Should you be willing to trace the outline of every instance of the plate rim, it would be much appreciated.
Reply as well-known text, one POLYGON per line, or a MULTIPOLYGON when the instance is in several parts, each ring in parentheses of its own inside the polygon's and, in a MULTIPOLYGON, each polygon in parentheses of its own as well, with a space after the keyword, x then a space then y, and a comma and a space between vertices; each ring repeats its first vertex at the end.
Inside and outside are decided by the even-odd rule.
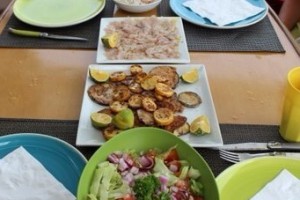
POLYGON ((34 26, 45 28, 58 28, 71 26, 79 24, 87 21, 93 18, 99 14, 104 9, 106 4, 106 0, 100 0, 101 4, 99 7, 99 9, 94 12, 90 13, 85 17, 84 17, 81 19, 76 21, 72 21, 65 23, 60 23, 56 24, 35 22, 30 20, 24 19, 20 13, 15 10, 17 10, 16 8, 18 4, 16 3, 19 1, 15 1, 13 5, 13 13, 17 19, 27 24, 34 26))
MULTIPOLYGON (((208 24, 202 23, 192 19, 191 17, 187 17, 181 14, 181 12, 176 9, 172 6, 178 1, 174 0, 170 0, 169 4, 172 11, 177 15, 181 17, 185 20, 195 25, 196 25, 207 28, 216 29, 235 29, 244 28, 255 24, 259 22, 265 18, 267 16, 268 12, 269 9, 265 0, 259 0, 262 1, 264 4, 265 10, 257 15, 261 15, 258 19, 248 23, 239 25, 233 25, 219 26, 212 24, 208 24)), ((201 15, 200 17, 202 18, 201 15)), ((192 12, 191 10, 190 12, 192 12)))
MULTIPOLYGON (((257 166, 255 164, 261 163, 265 163, 269 166, 264 166, 264 168, 266 168, 271 165, 273 166, 275 165, 268 161, 276 161, 276 170, 280 170, 278 164, 283 165, 287 163, 288 162, 298 162, 300 167, 300 160, 295 158, 291 158, 276 156, 266 156, 264 157, 260 157, 254 158, 237 163, 230 166, 223 171, 216 177, 216 181, 219 189, 220 199, 222 196, 223 188, 225 183, 227 183, 226 179, 232 177, 239 172, 238 170, 244 167, 255 166, 257 166)), ((269 182, 271 180, 265 180, 265 184, 269 182)), ((300 169, 299 172, 298 178, 300 178, 300 169)), ((275 174, 274 177, 276 176, 275 174)))
MULTIPOLYGON (((16 133, 5 135, 0 136, 0 142, 5 139, 8 139, 16 137, 28 137, 30 136, 40 138, 44 138, 49 139, 58 143, 62 144, 70 149, 76 153, 86 162, 87 162, 87 160, 86 158, 79 150, 69 143, 59 138, 52 136, 39 133, 29 132, 31 133, 16 133)), ((3 146, 0 146, 0 150, 2 147, 3 146)))
MULTIPOLYGON (((60 148, 53 148, 51 152, 55 160, 54 152, 59 153, 64 156, 66 156, 65 163, 69 163, 72 168, 76 174, 77 179, 78 178, 77 182, 72 182, 66 178, 62 178, 67 182, 61 182, 57 176, 59 174, 53 174, 54 171, 49 171, 48 168, 50 164, 46 162, 42 162, 38 157, 34 156, 39 154, 30 154, 44 166, 50 174, 51 174, 62 184, 74 195, 76 195, 76 191, 78 186, 78 182, 80 178, 83 169, 88 161, 84 155, 76 148, 72 145, 65 141, 59 138, 53 136, 47 135, 41 133, 23 132, 18 133, 13 133, 5 135, 0 135, 0 143, 5 143, 0 145, 0 150, 8 150, 7 153, 2 152, 0 159, 22 146, 27 150, 27 148, 32 149, 39 149, 40 153, 47 151, 43 147, 42 143, 37 143, 32 140, 27 140, 29 138, 41 139, 45 141, 50 141, 55 143, 60 148), (67 151, 64 152, 60 149, 64 149, 67 151), (82 165, 82 169, 78 166, 82 165), (26 140, 27 141, 22 141, 22 139, 26 140), (71 190, 76 189, 73 191, 71 190)), ((67 171, 69 168, 63 167, 65 166, 61 164, 59 165, 67 171)), ((46 145, 48 150, 51 147, 46 145)))
MULTIPOLYGON (((122 59, 124 60, 113 60, 105 59, 103 46, 101 42, 100 41, 100 37, 103 35, 105 27, 102 27, 103 23, 107 23, 110 21, 121 21, 129 18, 127 17, 109 17, 101 18, 100 20, 99 35, 98 33, 99 38, 97 46, 97 50, 96 61, 97 64, 110 64, 125 63, 123 64, 138 63, 150 64, 161 63, 170 63, 174 64, 179 63, 179 64, 190 63, 190 57, 185 33, 183 25, 182 18, 178 16, 155 16, 158 18, 162 18, 167 19, 176 18, 179 22, 179 33, 182 38, 182 43, 183 41, 182 48, 183 48, 181 53, 183 57, 184 58, 163 59, 144 59, 128 60, 122 59)), ((136 17, 130 17, 130 19, 138 19, 147 18, 149 17, 144 17, 138 16, 136 17)))
MULTIPOLYGON (((223 138, 222 133, 220 129, 218 118, 214 104, 213 98, 210 89, 208 78, 204 64, 197 64, 191 63, 193 64, 175 64, 171 65, 165 64, 158 64, 161 66, 172 66, 178 68, 183 68, 187 67, 191 68, 196 66, 198 70, 203 70, 204 81, 206 82, 203 90, 207 90, 207 91, 209 95, 207 98, 209 98, 209 103, 212 121, 212 125, 215 129, 217 140, 212 143, 200 144, 195 144, 183 139, 183 140, 189 144, 194 147, 215 147, 222 146, 223 144, 223 138)), ((76 146, 100 146, 106 142, 104 141, 100 141, 100 143, 99 143, 95 141, 91 142, 81 141, 80 136, 78 136, 83 134, 79 133, 85 128, 82 128, 82 122, 86 120, 86 116, 83 111, 84 111, 84 107, 83 105, 85 102, 87 98, 89 102, 90 101, 91 101, 87 94, 87 90, 89 86, 92 82, 92 80, 89 80, 89 68, 95 66, 100 67, 100 66, 108 68, 112 65, 94 64, 90 64, 88 67, 85 84, 83 93, 83 97, 80 114, 78 127, 76 137, 76 146)), ((144 67, 148 69, 148 68, 152 68, 159 65, 155 64, 140 64, 144 67)), ((129 67, 131 65, 129 64, 121 64, 123 65, 118 65, 118 69, 111 69, 111 71, 115 71, 121 68, 129 67)), ((99 134, 101 134, 100 131, 99 134)))

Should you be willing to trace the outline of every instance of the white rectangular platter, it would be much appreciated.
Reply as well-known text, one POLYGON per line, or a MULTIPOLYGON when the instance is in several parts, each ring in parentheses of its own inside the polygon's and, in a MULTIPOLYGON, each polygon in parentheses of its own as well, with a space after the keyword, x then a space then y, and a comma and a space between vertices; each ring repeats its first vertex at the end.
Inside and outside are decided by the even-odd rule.
MULTIPOLYGON (((110 23, 114 22, 118 22, 126 20, 129 20, 129 18, 124 17, 121 17, 117 18, 101 18, 99 37, 98 45, 97 50, 97 55, 96 62, 99 63, 131 63, 129 64, 136 63, 189 63, 190 61, 190 57, 188 51, 186 39, 182 21, 183 20, 179 17, 158 17, 158 19, 164 19, 175 20, 177 29, 179 34, 179 58, 168 58, 164 59, 160 58, 160 59, 156 58, 132 59, 114 59, 112 60, 107 58, 105 54, 105 49, 102 42, 101 43, 101 38, 106 34, 106 30, 105 30, 110 23)), ((142 19, 142 17, 131 17, 130 20, 138 19, 142 19)))
MULTIPOLYGON (((206 135, 198 136, 190 134, 179 137, 194 147, 214 147, 223 145, 223 141, 212 97, 210 91, 209 83, 207 77, 205 66, 201 64, 190 64, 188 65, 170 65, 175 67, 179 76, 190 69, 195 68, 199 70, 199 79, 196 83, 190 84, 182 83, 181 80, 175 90, 177 94, 183 91, 192 91, 197 93, 202 98, 202 103, 195 108, 184 108, 182 115, 187 117, 187 122, 191 123, 192 120, 201 115, 205 114, 209 119, 211 127, 211 133, 206 135)), ((76 146, 99 146, 106 142, 104 138, 103 139, 102 133, 91 125, 90 116, 91 112, 96 112, 104 108, 104 106, 98 104, 91 100, 87 92, 91 85, 96 84, 91 79, 88 72, 85 86, 79 123, 76 141, 76 146)), ((130 65, 99 65, 95 64, 88 67, 91 68, 96 68, 107 71, 107 72, 124 71, 129 74, 129 69, 130 65)), ((147 72, 154 67, 158 65, 142 65, 145 72, 147 72)), ((159 66, 164 66, 161 63, 159 66)))

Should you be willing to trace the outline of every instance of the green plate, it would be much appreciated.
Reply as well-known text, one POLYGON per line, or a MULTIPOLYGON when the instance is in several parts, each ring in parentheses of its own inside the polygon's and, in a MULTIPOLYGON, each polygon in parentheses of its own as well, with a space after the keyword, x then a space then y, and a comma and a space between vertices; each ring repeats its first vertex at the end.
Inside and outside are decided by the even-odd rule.
POLYGON ((28 24, 35 26, 52 28, 69 26, 81 23, 86 21, 94 17, 102 11, 105 5, 105 0, 17 0, 14 4, 13 9, 14 15, 20 20, 28 24))
POLYGON ((180 158, 186 160, 195 168, 199 169, 202 175, 202 183, 204 184, 205 192, 205 200, 218 200, 219 198, 218 191, 215 179, 213 174, 211 170, 208 165, 202 157, 202 156, 198 154, 196 150, 190 146, 185 142, 179 138, 161 129, 155 128, 142 127, 128 130, 121 133, 102 145, 94 154, 90 159, 84 169, 81 176, 78 187, 77 196, 77 200, 86 200, 86 195, 88 194, 90 185, 96 165, 100 162, 106 160, 107 156, 112 152, 118 150, 134 149, 138 151, 146 150, 152 148, 158 148, 162 150, 167 150, 172 147, 176 145, 180 158))
POLYGON ((257 193, 261 189, 269 182, 278 175, 281 170, 286 169, 296 177, 300 178, 300 160, 290 158, 278 157, 261 157, 241 162, 230 167, 224 171, 216 178, 221 200, 231 200, 236 199, 243 200, 247 200, 257 193))

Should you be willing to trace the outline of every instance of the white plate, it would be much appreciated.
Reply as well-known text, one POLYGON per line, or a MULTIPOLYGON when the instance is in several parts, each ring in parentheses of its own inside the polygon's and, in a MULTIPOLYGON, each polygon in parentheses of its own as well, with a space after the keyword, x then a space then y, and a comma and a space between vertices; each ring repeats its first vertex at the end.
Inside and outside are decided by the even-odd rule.
MULTIPOLYGON (((182 115, 187 117, 189 123, 198 116, 203 114, 207 115, 210 121, 212 133, 202 136, 196 136, 189 134, 179 137, 181 138, 192 146, 197 147, 211 147, 224 145, 221 134, 217 117, 214 106, 213 100, 211 95, 208 81, 204 65, 198 64, 191 64, 189 65, 171 65, 177 68, 178 75, 180 75, 192 68, 197 68, 199 71, 199 79, 196 83, 192 84, 185 84, 180 82, 175 90, 177 94, 183 91, 193 91, 200 95, 202 102, 198 107, 194 108, 184 108, 182 115)), ((91 100, 87 93, 89 87, 95 83, 90 79, 89 75, 87 75, 85 87, 83 97, 83 99, 76 141, 76 145, 81 146, 98 146, 104 143, 105 141, 100 131, 96 129, 91 125, 90 117, 90 113, 98 111, 105 107, 98 104, 91 100)), ((98 65, 90 65, 89 68, 95 68, 103 70, 110 72, 119 71, 125 71, 129 73, 129 65, 116 65, 112 67, 111 65, 98 65)), ((148 71, 158 65, 143 65, 144 71, 148 71)))
MULTIPOLYGON (((176 19, 176 23, 180 37, 179 48, 180 57, 179 58, 169 59, 144 59, 128 60, 124 59, 114 60, 107 59, 105 55, 105 50, 100 38, 104 36, 105 34, 105 29, 111 22, 118 21, 122 21, 127 19, 129 18, 118 17, 120 18, 102 18, 101 20, 100 27, 100 31, 98 44, 97 57, 96 62, 99 63, 131 63, 129 64, 136 63, 189 63, 190 61, 189 53, 188 51, 185 34, 182 22, 182 19, 179 17, 159 17, 157 18, 170 19, 176 19)), ((131 17, 130 19, 139 19, 142 17, 138 18, 131 17)))
POLYGON ((191 23, 201 26, 209 28, 220 29, 234 29, 246 27, 254 24, 257 23, 263 19, 267 15, 268 11, 268 6, 265 0, 247 0, 247 1, 255 6, 260 7, 265 9, 265 10, 257 15, 254 16, 238 22, 223 26, 218 26, 207 19, 200 16, 193 12, 189 9, 186 7, 182 5, 184 1, 188 1, 186 0, 181 1, 177 0, 170 0, 170 6, 173 11, 179 16, 181 17, 185 20, 191 23))
POLYGON ((23 22, 34 26, 52 28, 65 27, 75 25, 87 21, 91 19, 97 15, 104 9, 106 1, 104 0, 42 0, 18 0, 14 3, 13 10, 14 14, 19 20, 23 22))

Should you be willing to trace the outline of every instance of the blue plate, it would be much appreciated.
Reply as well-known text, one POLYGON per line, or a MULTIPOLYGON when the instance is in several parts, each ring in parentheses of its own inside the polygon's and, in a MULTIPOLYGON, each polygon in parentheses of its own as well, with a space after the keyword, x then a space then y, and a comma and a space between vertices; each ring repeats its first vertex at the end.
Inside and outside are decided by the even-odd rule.
POLYGON ((246 27, 254 24, 262 20, 267 15, 268 11, 268 7, 265 1, 266 0, 247 0, 247 1, 255 6, 260 7, 265 9, 264 11, 254 16, 238 22, 229 24, 224 26, 218 26, 207 19, 200 16, 193 12, 189 9, 187 7, 183 6, 182 3, 189 0, 170 0, 170 6, 174 13, 181 17, 185 20, 197 25, 209 28, 220 29, 234 29, 246 27))
POLYGON ((20 133, 0 137, 0 159, 2 158, 15 149, 22 146, 44 166, 55 178, 59 181, 71 192, 76 196, 77 187, 80 176, 85 165, 87 161, 85 157, 75 148, 71 145, 57 138, 40 134, 30 133, 20 133))

